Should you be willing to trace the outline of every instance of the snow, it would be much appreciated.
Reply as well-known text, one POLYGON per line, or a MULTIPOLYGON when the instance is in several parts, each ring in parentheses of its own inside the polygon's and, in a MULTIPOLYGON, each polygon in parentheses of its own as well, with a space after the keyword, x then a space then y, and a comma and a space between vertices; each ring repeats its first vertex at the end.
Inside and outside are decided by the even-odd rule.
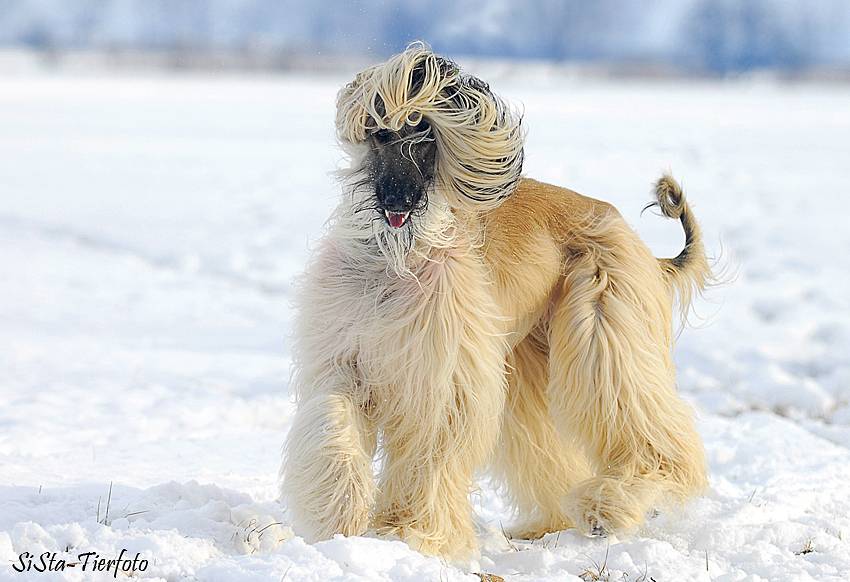
POLYGON ((34 571, 44 551, 70 562, 86 551, 111 560, 121 554, 149 561, 139 579, 179 581, 479 580, 472 572, 490 572, 510 581, 596 579, 673 581, 850 580, 850 287, 846 259, 850 251, 850 86, 787 85, 762 78, 731 83, 618 81, 563 74, 559 69, 477 64, 496 90, 523 108, 529 133, 526 173, 615 203, 659 256, 675 254, 682 243, 679 227, 641 210, 660 171, 670 169, 685 185, 711 249, 734 282, 712 290, 697 307, 701 320, 681 334, 676 356, 682 395, 697 408, 711 469, 711 493, 676 515, 661 514, 628 539, 587 539, 566 530, 532 543, 504 538, 511 514, 484 481, 473 498, 481 528, 481 557, 460 565, 423 557, 396 540, 339 537, 309 546, 292 532, 286 508, 276 501, 280 450, 294 409, 287 393, 290 280, 303 266, 339 191, 330 174, 340 156, 333 142, 333 96, 349 76, 50 73, 29 70, 0 77, 0 546, 0 580, 105 580, 113 572, 34 571), (33 557, 33 570, 18 573, 24 552, 33 557))

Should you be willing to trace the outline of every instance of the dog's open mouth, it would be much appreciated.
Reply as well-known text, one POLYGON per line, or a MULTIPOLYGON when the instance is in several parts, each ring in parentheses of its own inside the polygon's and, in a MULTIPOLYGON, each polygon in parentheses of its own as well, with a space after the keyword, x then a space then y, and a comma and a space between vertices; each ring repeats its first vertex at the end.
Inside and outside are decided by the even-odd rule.
POLYGON ((385 214, 388 221, 391 226, 395 228, 400 228, 408 218, 411 212, 399 213, 395 213, 385 210, 385 214))

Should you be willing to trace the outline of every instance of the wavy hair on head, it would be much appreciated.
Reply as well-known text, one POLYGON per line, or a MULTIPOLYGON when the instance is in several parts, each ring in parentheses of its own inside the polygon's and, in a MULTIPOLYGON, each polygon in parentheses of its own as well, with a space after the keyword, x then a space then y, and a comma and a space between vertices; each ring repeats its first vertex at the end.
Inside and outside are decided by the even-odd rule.
POLYGON ((521 115, 490 90, 489 85, 473 76, 462 74, 454 62, 434 54, 422 42, 416 42, 386 62, 365 70, 339 92, 337 99, 336 127, 340 142, 356 144, 363 142, 370 133, 382 129, 399 132, 405 124, 415 126, 425 119, 429 124, 437 144, 437 154, 435 164, 436 188, 442 192, 452 206, 482 209, 493 208, 513 193, 521 175, 524 156, 525 133, 521 125, 521 115))

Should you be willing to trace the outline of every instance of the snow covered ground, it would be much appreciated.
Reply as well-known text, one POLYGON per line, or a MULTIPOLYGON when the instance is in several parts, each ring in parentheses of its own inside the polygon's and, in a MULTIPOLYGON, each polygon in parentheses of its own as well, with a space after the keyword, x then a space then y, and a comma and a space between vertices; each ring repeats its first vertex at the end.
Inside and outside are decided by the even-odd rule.
POLYGON ((96 559, 137 558, 135 578, 174 581, 478 580, 471 572, 491 572, 507 580, 821 581, 850 579, 850 106, 850 86, 790 86, 764 80, 732 83, 611 81, 567 75, 554 69, 478 65, 497 91, 524 108, 529 135, 526 173, 615 203, 659 256, 675 254, 682 243, 679 226, 642 210, 658 172, 668 168, 683 181, 712 248, 738 276, 733 284, 712 291, 698 308, 705 321, 682 334, 676 356, 682 393, 696 407, 711 466, 712 495, 693 503, 677 520, 661 514, 628 540, 586 539, 566 530, 536 542, 507 541, 500 530, 511 516, 485 483, 475 500, 481 526, 482 557, 460 566, 421 556, 400 543, 372 538, 338 538, 310 546, 292 534, 286 509, 275 501, 280 450, 293 410, 287 391, 290 280, 301 268, 339 192, 329 174, 339 158, 332 127, 334 94, 347 77, 46 73, 35 71, 0 76, 0 580, 104 580, 124 573, 92 571, 96 559), (42 554, 69 562, 90 551, 88 568, 38 573, 42 554))

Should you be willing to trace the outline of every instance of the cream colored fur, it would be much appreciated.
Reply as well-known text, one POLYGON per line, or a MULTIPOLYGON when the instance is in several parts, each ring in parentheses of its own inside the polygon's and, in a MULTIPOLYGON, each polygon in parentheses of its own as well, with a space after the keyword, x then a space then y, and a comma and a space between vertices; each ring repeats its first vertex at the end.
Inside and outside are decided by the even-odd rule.
POLYGON ((443 111, 449 104, 440 98, 458 77, 428 79, 435 88, 429 95, 408 96, 410 61, 431 57, 424 47, 418 46, 363 74, 341 92, 337 129, 348 150, 356 152, 370 128, 416 122, 424 114, 438 136, 437 180, 424 215, 410 221, 408 238, 359 208, 363 187, 344 197, 298 286, 293 336, 294 386, 298 409, 283 452, 282 490, 298 531, 311 541, 372 531, 400 537, 424 553, 456 557, 468 556, 477 546, 468 496, 475 472, 488 463, 517 512, 517 536, 534 537, 573 526, 586 534, 632 532, 648 512, 671 502, 677 505, 706 490, 706 461, 689 407, 677 396, 671 357, 674 296, 685 306, 710 277, 695 221, 676 183, 665 175, 655 192, 663 214, 682 220, 690 237, 689 248, 675 259, 656 259, 611 206, 566 190, 526 179, 503 177, 504 197, 495 191, 472 201, 453 185, 456 179, 474 189, 450 164, 440 163, 448 143, 502 138, 521 142, 522 133, 512 117, 493 118, 472 132, 468 112, 443 111), (374 96, 380 93, 406 105, 378 119, 374 96))

